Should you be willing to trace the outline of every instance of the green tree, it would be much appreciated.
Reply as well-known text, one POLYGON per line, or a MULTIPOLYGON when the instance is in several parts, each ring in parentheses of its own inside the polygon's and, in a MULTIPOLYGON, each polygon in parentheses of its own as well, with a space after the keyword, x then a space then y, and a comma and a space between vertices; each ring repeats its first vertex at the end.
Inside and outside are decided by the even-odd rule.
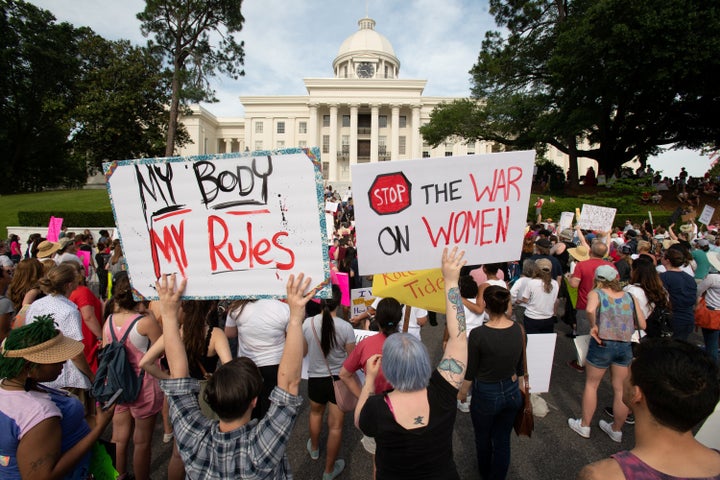
POLYGON ((715 113, 720 105, 720 84, 713 80, 720 71, 720 34, 720 7, 712 3, 689 0, 636 0, 632 2, 617 0, 490 0, 491 13, 505 33, 488 32, 472 74, 472 99, 439 106, 433 113, 430 123, 420 130, 426 140, 436 146, 451 134, 471 140, 492 140, 513 148, 525 148, 542 143, 551 144, 571 157, 572 181, 577 174, 577 165, 572 159, 576 155, 596 160, 601 170, 609 174, 634 157, 643 161, 667 146, 695 148, 720 144, 720 120, 715 113))
POLYGON ((153 35, 154 39, 151 43, 161 48, 169 64, 172 73, 171 88, 172 92, 167 133, 165 156, 174 155, 175 138, 180 105, 185 102, 214 101, 214 94, 208 82, 210 78, 218 72, 226 74, 235 79, 245 74, 241 67, 244 60, 243 42, 237 42, 233 35, 241 30, 244 19, 241 13, 241 0, 146 0, 146 8, 136 16, 142 23, 141 29, 145 36, 153 35))
POLYGON ((6 181, 0 182, 0 194, 38 190, 63 186, 75 186, 83 184, 87 176, 84 164, 71 156, 68 138, 72 126, 67 113, 76 106, 79 65, 77 43, 78 31, 68 23, 57 24, 50 13, 20 0, 0 0, 0 117, 0 151, 3 158, 3 174, 6 181))
MULTIPOLYGON (((81 89, 77 106, 72 113, 74 124, 72 139, 74 155, 87 163, 90 172, 99 170, 103 161, 160 156, 164 155, 168 116, 167 107, 170 101, 167 75, 160 55, 145 47, 132 46, 127 40, 109 41, 91 32, 86 32, 78 44, 82 60, 81 73, 81 89)), ((185 130, 180 128, 176 137, 176 145, 182 145, 188 138, 185 130)))

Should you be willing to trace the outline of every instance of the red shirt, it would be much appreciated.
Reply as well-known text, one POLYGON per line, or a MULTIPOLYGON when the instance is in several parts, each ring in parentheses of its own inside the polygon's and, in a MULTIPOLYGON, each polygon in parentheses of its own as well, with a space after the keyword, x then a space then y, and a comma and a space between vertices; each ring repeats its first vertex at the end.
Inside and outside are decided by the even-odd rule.
MULTIPOLYGON (((353 373, 362 368, 365 372, 365 366, 368 359, 376 354, 382 354, 382 348, 387 337, 383 333, 378 333, 359 342, 355 348, 344 362, 343 366, 348 372, 353 373)), ((381 367, 375 380, 375 393, 379 394, 388 390, 392 390, 393 386, 387 381, 383 374, 381 367)))
POLYGON ((578 289, 578 297, 576 305, 576 310, 585 310, 587 302, 587 296, 594 286, 594 275, 597 268, 602 265, 608 265, 617 270, 614 264, 602 259, 590 258, 587 260, 578 262, 575 267, 572 277, 581 279, 578 289))
MULTIPOLYGON (((87 286, 78 286, 71 294, 69 298, 80 309, 86 306, 92 306, 96 317, 102 328, 102 303, 87 286)), ((99 347, 97 338, 87 326, 83 317, 82 326, 83 340, 84 350, 84 354, 92 372, 96 373, 98 366, 97 352, 99 347)))

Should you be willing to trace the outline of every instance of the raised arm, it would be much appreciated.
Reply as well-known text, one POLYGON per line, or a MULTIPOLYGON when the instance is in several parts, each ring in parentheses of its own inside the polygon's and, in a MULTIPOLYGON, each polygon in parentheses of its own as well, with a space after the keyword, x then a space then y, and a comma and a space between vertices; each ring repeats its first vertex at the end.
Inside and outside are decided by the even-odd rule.
POLYGON ((180 336, 177 314, 180 303, 180 299, 186 284, 186 280, 182 279, 176 289, 176 277, 174 273, 173 275, 164 275, 156 282, 156 286, 160 299, 163 322, 163 337, 165 346, 165 350, 172 378, 184 378, 189 377, 189 372, 187 354, 184 345, 180 336))
POLYGON ((463 381, 467 364, 467 345, 466 320, 458 284, 460 270, 465 264, 463 251, 458 252, 458 248, 454 247, 449 253, 446 247, 442 255, 442 272, 445 286, 446 304, 446 321, 448 332, 448 341, 444 351, 444 355, 437 368, 439 372, 450 384, 459 389, 463 381))
POLYGON ((289 278, 287 284, 287 302, 290 308, 290 317, 286 333, 285 345, 278 369, 277 386, 281 389, 293 395, 297 395, 299 391, 304 345, 304 337, 302 333, 302 324, 305 318, 305 305, 316 294, 316 289, 312 289, 306 294, 311 282, 311 278, 305 278, 302 273, 296 278, 293 274, 289 278))
POLYGON ((575 226, 576 235, 577 235, 580 242, 580 245, 585 246, 589 251, 590 247, 590 246, 587 242, 585 237, 579 225, 575 226))

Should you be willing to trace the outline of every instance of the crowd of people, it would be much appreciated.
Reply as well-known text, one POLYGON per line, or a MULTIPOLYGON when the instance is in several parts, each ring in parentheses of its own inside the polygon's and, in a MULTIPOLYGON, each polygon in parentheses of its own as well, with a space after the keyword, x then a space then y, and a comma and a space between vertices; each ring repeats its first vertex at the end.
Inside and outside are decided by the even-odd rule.
MULTIPOLYGON (((478 477, 485 479, 505 479, 511 462, 510 435, 529 386, 524 382, 526 336, 566 330, 568 337, 590 336, 585 358, 567 359, 571 367, 585 373, 585 388, 577 406, 581 418, 568 418, 568 427, 583 438, 590 438, 603 376, 610 370, 614 402, 603 410, 613 417, 597 424, 610 439, 620 444, 626 423, 635 423, 636 447, 584 468, 578 478, 651 478, 650 473, 686 478, 720 478, 720 454, 694 441, 691 430, 711 413, 720 398, 717 367, 720 326, 720 235, 690 222, 664 227, 629 222, 605 233, 558 227, 551 222, 528 224, 518 261, 467 266, 462 250, 447 248, 440 259, 446 305, 443 350, 434 369, 421 334, 424 325, 436 322, 435 313, 380 297, 362 315, 350 316, 335 285, 330 298, 313 302, 312 280, 298 272, 288 280, 286 300, 181 300, 185 280, 166 275, 157 280, 160 301, 140 302, 133 295, 120 243, 103 230, 96 243, 91 233, 63 232, 56 243, 33 234, 22 251, 19 238, 11 238, 7 255, 0 255, 0 424, 9 426, 0 432, 0 478, 88 478, 90 451, 110 424, 120 478, 151 478, 152 436, 157 418, 162 418, 165 443, 174 442, 166 478, 292 478, 286 451, 303 399, 300 393, 302 359, 308 359, 309 429, 305 446, 312 461, 324 456, 324 480, 338 478, 346 467, 341 450, 345 414, 351 412, 366 450, 373 455, 373 478, 459 478, 452 451, 453 432, 457 413, 468 413, 473 426, 478 477), (129 362, 142 380, 137 399, 116 405, 97 405, 90 392, 102 346, 124 337, 129 362), (357 407, 349 412, 339 407, 337 383, 357 397, 357 407), (673 463, 675 445, 681 445, 695 461, 673 463), (671 312, 666 331, 656 325, 659 311, 671 312), (697 328, 702 332, 703 348, 686 342, 697 328), (354 328, 378 331, 356 344, 354 328), (324 422, 328 440, 320 445, 324 422), (356 379, 362 369, 364 384, 356 379)), ((331 269, 348 273, 352 289, 371 284, 359 274, 350 189, 344 196, 326 190, 328 201, 337 200, 333 239, 327 247, 331 269)))

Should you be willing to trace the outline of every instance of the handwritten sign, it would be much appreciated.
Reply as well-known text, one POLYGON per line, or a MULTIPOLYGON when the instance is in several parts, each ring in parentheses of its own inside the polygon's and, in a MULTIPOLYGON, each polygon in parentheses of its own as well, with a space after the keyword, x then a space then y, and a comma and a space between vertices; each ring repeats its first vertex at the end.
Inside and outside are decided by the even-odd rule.
POLYGON ((48 230, 46 235, 46 239, 51 242, 58 242, 60 232, 62 227, 63 219, 58 217, 51 216, 48 225, 48 230))
POLYGON ((581 213, 578 222, 581 229, 596 231, 611 231, 616 212, 616 208, 605 207, 586 204, 583 204, 581 213))
POLYGON ((320 295, 329 296, 329 266, 326 239, 322 180, 317 149, 290 149, 278 151, 120 161, 103 164, 117 226, 131 281, 137 295, 147 298, 157 298, 153 283, 163 274, 174 273, 187 277, 186 298, 276 298, 286 296, 286 282, 291 273, 305 273, 317 284, 328 281, 320 295))
POLYGON ((565 229, 572 229, 572 224, 574 216, 573 212, 561 212, 560 220, 558 226, 558 231, 561 232, 565 229))
POLYGON ((715 208, 708 205, 705 205, 701 215, 698 221, 703 224, 708 225, 711 223, 714 214, 715 208))
POLYGON ((361 275, 438 268, 443 247, 458 245, 465 250, 468 263, 475 264, 513 260, 520 258, 523 234, 526 222, 535 153, 531 151, 520 151, 494 154, 358 164, 352 166, 355 213, 358 236, 359 266, 361 275))
POLYGON ((351 289, 351 318, 366 312, 368 307, 373 305, 374 299, 371 288, 351 289))
POLYGON ((429 270, 376 274, 373 278, 373 285, 372 294, 379 297, 393 297, 401 303, 427 310, 445 314, 444 280, 440 269, 429 269, 429 270))

